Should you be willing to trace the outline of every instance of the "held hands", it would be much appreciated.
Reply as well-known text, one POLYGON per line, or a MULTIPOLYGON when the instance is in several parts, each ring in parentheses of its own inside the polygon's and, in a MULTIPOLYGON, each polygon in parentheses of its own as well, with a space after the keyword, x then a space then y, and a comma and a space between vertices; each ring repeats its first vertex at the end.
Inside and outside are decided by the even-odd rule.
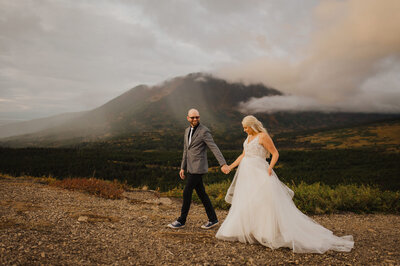
POLYGON ((182 168, 179 173, 180 178, 183 180, 185 179, 185 176, 184 171, 182 168))
POLYGON ((224 165, 221 167, 221 171, 225 174, 229 174, 231 170, 229 166, 228 165, 224 165))

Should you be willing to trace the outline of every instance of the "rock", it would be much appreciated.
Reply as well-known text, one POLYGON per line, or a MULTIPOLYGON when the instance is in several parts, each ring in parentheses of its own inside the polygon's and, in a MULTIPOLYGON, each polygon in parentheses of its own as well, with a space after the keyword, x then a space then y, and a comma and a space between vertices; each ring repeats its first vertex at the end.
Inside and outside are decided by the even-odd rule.
POLYGON ((79 222, 87 222, 88 221, 88 217, 86 216, 79 216, 78 221, 79 222))
POLYGON ((170 199, 166 197, 163 197, 154 199, 143 200, 144 203, 160 205, 162 204, 165 205, 171 205, 172 203, 171 199, 170 199))
POLYGON ((170 198, 162 197, 160 199, 159 197, 159 202, 162 204, 167 205, 171 205, 172 203, 171 199, 170 198))

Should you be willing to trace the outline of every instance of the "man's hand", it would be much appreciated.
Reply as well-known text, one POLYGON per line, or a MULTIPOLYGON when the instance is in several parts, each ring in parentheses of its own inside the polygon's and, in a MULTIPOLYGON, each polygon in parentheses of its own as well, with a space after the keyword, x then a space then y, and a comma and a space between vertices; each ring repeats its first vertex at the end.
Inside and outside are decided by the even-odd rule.
POLYGON ((181 169, 179 173, 180 178, 183 180, 185 179, 184 169, 181 169))
POLYGON ((230 170, 231 169, 227 166, 229 165, 224 165, 221 167, 221 171, 225 174, 229 174, 230 170))

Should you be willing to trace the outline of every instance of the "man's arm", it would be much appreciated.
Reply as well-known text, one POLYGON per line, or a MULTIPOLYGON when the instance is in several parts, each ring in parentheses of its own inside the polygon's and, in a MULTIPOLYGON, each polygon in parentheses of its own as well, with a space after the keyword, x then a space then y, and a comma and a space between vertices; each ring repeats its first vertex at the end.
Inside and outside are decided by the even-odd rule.
POLYGON ((218 147, 215 143, 211 134, 209 130, 206 130, 204 134, 204 141, 209 148, 211 150, 215 157, 218 161, 221 167, 227 164, 221 152, 218 147))
POLYGON ((184 139, 184 143, 183 154, 181 164, 181 169, 186 170, 187 164, 187 151, 186 136, 186 132, 185 130, 184 139))

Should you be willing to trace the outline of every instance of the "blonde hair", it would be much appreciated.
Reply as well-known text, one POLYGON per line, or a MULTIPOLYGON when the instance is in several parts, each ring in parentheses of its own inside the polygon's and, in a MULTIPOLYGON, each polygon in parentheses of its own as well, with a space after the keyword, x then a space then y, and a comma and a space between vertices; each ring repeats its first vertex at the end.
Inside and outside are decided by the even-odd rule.
POLYGON ((263 132, 268 134, 266 129, 265 129, 260 121, 255 117, 251 115, 247 115, 249 116, 244 117, 242 121, 242 125, 245 126, 252 128, 252 130, 256 132, 256 133, 260 133, 263 132))
MULTIPOLYGON (((267 134, 268 134, 267 130, 263 127, 262 123, 257 118, 252 115, 247 115, 249 116, 244 117, 242 121, 242 125, 245 126, 250 127, 254 132, 259 133, 263 132, 267 134)), ((268 150, 267 152, 267 158, 271 157, 270 156, 270 152, 268 150)))

